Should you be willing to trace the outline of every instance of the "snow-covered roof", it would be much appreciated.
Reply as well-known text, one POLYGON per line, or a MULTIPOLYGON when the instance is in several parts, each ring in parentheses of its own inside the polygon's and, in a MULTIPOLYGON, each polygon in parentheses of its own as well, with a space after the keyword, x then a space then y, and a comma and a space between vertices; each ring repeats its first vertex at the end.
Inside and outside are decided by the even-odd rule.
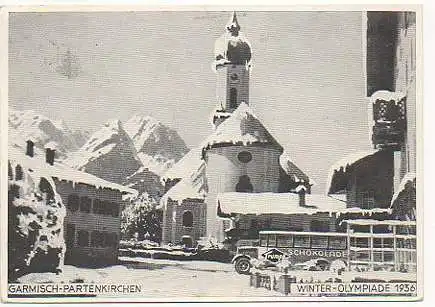
POLYGON ((331 213, 336 213, 346 209, 346 204, 340 201, 324 195, 318 194, 305 194, 305 206, 299 206, 299 195, 292 193, 247 193, 229 192, 227 193, 218 194, 217 201, 221 211, 228 214, 232 213, 247 214, 296 214, 314 214, 322 212, 331 213))
POLYGON ((285 173, 291 177, 295 182, 307 182, 311 185, 315 185, 315 182, 306 175, 303 171, 299 169, 296 165, 291 159, 289 153, 285 150, 281 156, 280 156, 279 160, 281 168, 283 169, 285 173))
POLYGON ((26 170, 39 174, 47 178, 49 177, 69 181, 74 183, 81 183, 93 186, 97 188, 107 188, 134 195, 136 195, 137 191, 124 186, 107 181, 88 173, 76 170, 62 163, 55 161, 53 166, 45 162, 44 154, 39 152, 38 150, 35 150, 34 157, 26 156, 23 148, 16 144, 9 144, 8 153, 8 160, 18 163, 26 170))
POLYGON ((202 157, 202 146, 192 149, 170 169, 162 175, 161 180, 174 179, 179 179, 189 177, 196 171, 202 167, 205 163, 202 157))
POLYGON ((251 109, 246 103, 242 102, 229 118, 225 120, 222 124, 218 126, 214 132, 204 141, 203 146, 205 149, 217 144, 237 144, 246 145, 258 143, 271 143, 283 149, 267 130, 251 109))
POLYGON ((396 103, 406 97, 406 94, 402 92, 392 92, 385 90, 379 90, 372 94, 371 98, 370 96, 370 100, 373 104, 376 100, 394 101, 396 103))
POLYGON ((375 154, 381 150, 377 149, 373 149, 368 151, 360 151, 349 154, 332 165, 329 171, 327 180, 326 185, 326 194, 333 193, 337 191, 331 191, 334 178, 338 173, 342 175, 347 172, 348 167, 353 165, 359 161, 375 154))
POLYGON ((415 188, 416 174, 413 172, 407 172, 401 181, 399 186, 397 190, 394 193, 391 202, 391 207, 393 206, 395 202, 399 197, 402 192, 404 192, 409 185, 409 184, 414 185, 415 188))
POLYGON ((180 204, 185 199, 197 199, 201 200, 205 199, 207 192, 207 186, 205 174, 205 164, 203 164, 195 171, 194 171, 188 176, 184 177, 164 194, 161 199, 158 208, 165 208, 168 201, 170 199, 180 204))

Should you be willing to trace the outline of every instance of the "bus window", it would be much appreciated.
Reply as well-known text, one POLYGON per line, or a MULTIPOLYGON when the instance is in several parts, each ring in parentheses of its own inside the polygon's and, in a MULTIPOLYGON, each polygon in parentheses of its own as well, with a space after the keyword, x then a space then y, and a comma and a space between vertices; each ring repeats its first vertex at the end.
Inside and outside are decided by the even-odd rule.
POLYGON ((368 248, 369 246, 369 238, 363 237, 358 237, 354 238, 351 238, 351 246, 363 248, 368 248))
POLYGON ((267 234, 260 234, 259 239, 260 237, 260 246, 262 247, 266 247, 267 245, 267 234))
POLYGON ((310 246, 310 237, 306 235, 295 235, 294 238, 294 247, 302 247, 309 248, 310 246))
POLYGON ((346 249, 347 245, 346 244, 346 237, 330 237, 329 239, 329 243, 328 248, 331 249, 346 249))
POLYGON ((291 235, 277 235, 277 247, 292 247, 293 245, 293 236, 291 235))
POLYGON ((271 247, 276 247, 276 235, 274 234, 269 234, 268 241, 268 245, 266 246, 271 247))
POLYGON ((314 248, 325 248, 325 250, 328 246, 328 237, 324 236, 312 236, 311 239, 311 247, 314 248))

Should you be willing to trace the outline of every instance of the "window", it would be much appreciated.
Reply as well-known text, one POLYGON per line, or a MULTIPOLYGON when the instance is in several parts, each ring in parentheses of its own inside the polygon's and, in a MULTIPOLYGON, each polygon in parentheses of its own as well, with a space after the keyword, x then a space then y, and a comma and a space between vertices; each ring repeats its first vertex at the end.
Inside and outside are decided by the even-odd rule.
POLYGON ((105 243, 104 241, 105 237, 104 238, 104 233, 97 231, 93 231, 91 235, 91 245, 95 247, 104 247, 105 243))
POLYGON ((72 194, 68 196, 68 209, 74 212, 78 210, 79 206, 79 196, 75 194, 72 194))
POLYGON ((268 247, 276 247, 276 235, 274 234, 270 234, 268 240, 268 247))
POLYGON ((277 247, 292 247, 293 245, 293 236, 291 235, 277 235, 277 239, 276 237, 277 243, 277 247))
POLYGON ((324 236, 312 236, 311 241, 311 247, 314 248, 325 248, 325 250, 328 246, 328 237, 324 236))
POLYGON ((309 248, 310 246, 310 237, 305 235, 296 235, 294 238, 294 247, 302 247, 309 248))
POLYGON ((112 216, 114 217, 118 217, 119 215, 119 207, 117 203, 110 203, 111 211, 110 211, 112 216))
POLYGON ((95 199, 93 205, 93 213, 98 214, 107 214, 106 211, 106 204, 107 202, 97 199, 95 199))
POLYGON ((230 108, 236 108, 237 106, 237 89, 235 88, 231 88, 230 91, 230 108))
POLYGON ((250 152, 246 151, 243 151, 239 153, 238 156, 237 155, 239 161, 243 163, 247 163, 251 161, 252 159, 252 154, 250 152))
POLYGON ((89 213, 91 209, 91 205, 92 201, 91 198, 87 197, 88 196, 84 196, 80 198, 80 211, 84 212, 89 213))
POLYGON ((267 246, 267 236, 266 234, 262 234, 259 236, 260 240, 260 246, 265 247, 267 246))
POLYGON ((15 180, 22 180, 23 178, 23 170, 21 166, 19 165, 18 164, 15 168, 15 180))
POLYGON ((348 240, 344 237, 330 237, 329 240, 329 249, 344 249, 347 247, 346 240, 348 240))
POLYGON ((310 230, 314 232, 328 232, 329 230, 329 225, 324 221, 313 220, 310 224, 310 230))
POLYGON ((78 245, 82 247, 87 247, 89 244, 89 235, 88 231, 83 230, 79 230, 81 231, 78 231, 78 245))
POLYGON ((363 191, 358 194, 358 201, 362 209, 373 209, 375 206, 374 192, 372 191, 363 191))
POLYGON ((68 222, 66 229, 66 247, 69 248, 73 247, 74 246, 75 238, 75 225, 73 224, 69 224, 68 222))
POLYGON ((193 225, 193 215, 191 211, 185 211, 183 214, 182 221, 182 225, 185 227, 192 227, 193 225))
POLYGON ((236 186, 236 192, 249 192, 247 193, 253 192, 253 185, 251 184, 249 176, 245 175, 239 177, 239 181, 236 186))

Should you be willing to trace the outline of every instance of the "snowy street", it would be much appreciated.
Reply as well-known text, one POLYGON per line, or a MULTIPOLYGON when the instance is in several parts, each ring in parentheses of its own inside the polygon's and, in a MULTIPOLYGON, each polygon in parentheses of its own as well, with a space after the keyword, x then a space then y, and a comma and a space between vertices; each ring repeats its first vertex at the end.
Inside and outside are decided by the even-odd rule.
MULTIPOLYGON (((234 270, 233 265, 225 263, 202 261, 182 261, 121 257, 121 261, 125 264, 96 269, 82 268, 66 265, 62 274, 57 276, 52 273, 34 273, 22 277, 18 280, 23 283, 45 283, 52 282, 59 283, 63 282, 106 283, 118 283, 142 285, 141 296, 155 298, 178 297, 231 297, 243 296, 248 297, 257 296, 281 296, 282 294, 262 288, 254 288, 249 286, 249 276, 239 275, 234 270)), ((139 294, 133 294, 136 298, 139 294)))

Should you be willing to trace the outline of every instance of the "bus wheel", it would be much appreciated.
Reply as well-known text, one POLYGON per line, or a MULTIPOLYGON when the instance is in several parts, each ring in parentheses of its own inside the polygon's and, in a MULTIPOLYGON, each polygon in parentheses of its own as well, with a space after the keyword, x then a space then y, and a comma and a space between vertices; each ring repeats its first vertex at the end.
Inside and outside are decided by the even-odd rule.
POLYGON ((251 266, 250 262, 248 258, 243 257, 236 260, 235 265, 235 269, 237 273, 242 274, 249 274, 251 266))

